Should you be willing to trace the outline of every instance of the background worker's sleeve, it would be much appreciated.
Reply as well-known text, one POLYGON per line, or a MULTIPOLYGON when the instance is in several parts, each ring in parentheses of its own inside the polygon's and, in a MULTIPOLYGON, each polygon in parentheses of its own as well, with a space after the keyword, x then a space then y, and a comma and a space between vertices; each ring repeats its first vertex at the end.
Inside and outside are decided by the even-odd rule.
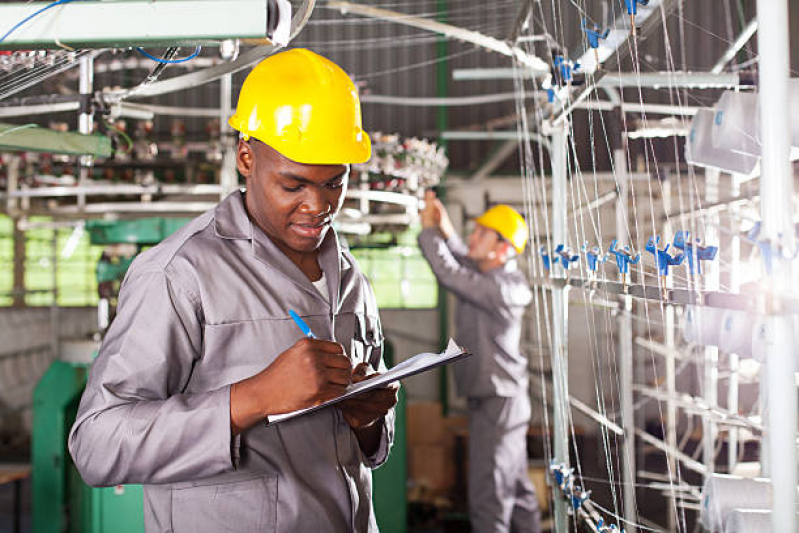
POLYGON ((198 297, 170 278, 163 270, 149 265, 145 271, 129 273, 120 295, 119 313, 110 328, 91 370, 89 379, 69 441, 69 448, 78 470, 89 485, 104 486, 128 483, 169 483, 212 476, 232 469, 229 386, 203 393, 187 394, 185 390, 194 366, 202 352, 203 317, 198 297))
POLYGON ((436 228, 425 228, 419 235, 418 240, 419 246, 440 284, 453 292, 459 297, 487 310, 494 310, 511 307, 523 307, 530 303, 532 296, 529 287, 523 280, 513 280, 490 276, 457 260, 447 244, 436 228))

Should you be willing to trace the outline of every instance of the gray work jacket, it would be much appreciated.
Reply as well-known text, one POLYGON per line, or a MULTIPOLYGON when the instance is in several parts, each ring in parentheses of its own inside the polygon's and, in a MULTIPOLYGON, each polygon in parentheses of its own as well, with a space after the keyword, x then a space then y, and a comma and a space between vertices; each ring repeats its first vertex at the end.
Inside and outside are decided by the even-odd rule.
POLYGON ((260 424, 232 439, 230 425, 230 385, 260 372, 303 336, 287 312, 292 309, 302 316, 320 339, 334 339, 343 345, 355 364, 367 354, 375 367, 382 368, 382 335, 373 292, 350 254, 340 248, 334 231, 329 232, 320 249, 320 265, 326 277, 330 305, 300 271, 247 216, 241 191, 236 191, 212 210, 195 219, 159 245, 141 254, 131 265, 121 289, 117 313, 94 363, 69 440, 69 450, 84 480, 92 486, 143 483, 145 523, 147 532, 312 532, 377 531, 372 504, 371 470, 386 460, 394 432, 393 411, 385 417, 379 450, 371 457, 364 456, 354 434, 337 408, 331 407, 275 425, 260 424))
POLYGON ((473 356, 452 366, 459 395, 468 397, 504 396, 508 397, 528 393, 528 360, 520 351, 521 323, 525 308, 532 301, 532 293, 523 273, 518 270, 515 260, 508 261, 504 266, 482 273, 468 257, 468 249, 457 236, 444 240, 437 228, 426 228, 419 234, 418 241, 423 253, 440 284, 454 293, 458 300, 456 315, 457 343, 469 349, 473 356))

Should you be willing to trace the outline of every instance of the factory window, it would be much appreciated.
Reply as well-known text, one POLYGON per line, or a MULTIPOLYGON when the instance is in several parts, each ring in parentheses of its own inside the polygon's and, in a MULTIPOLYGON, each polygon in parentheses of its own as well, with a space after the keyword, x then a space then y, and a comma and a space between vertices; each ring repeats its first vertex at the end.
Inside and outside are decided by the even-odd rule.
POLYGON ((368 278, 374 290, 380 308, 431 308, 437 306, 437 286, 435 278, 418 248, 415 231, 409 231, 398 235, 386 236, 377 235, 371 236, 368 241, 350 242, 351 250, 359 265, 368 278))

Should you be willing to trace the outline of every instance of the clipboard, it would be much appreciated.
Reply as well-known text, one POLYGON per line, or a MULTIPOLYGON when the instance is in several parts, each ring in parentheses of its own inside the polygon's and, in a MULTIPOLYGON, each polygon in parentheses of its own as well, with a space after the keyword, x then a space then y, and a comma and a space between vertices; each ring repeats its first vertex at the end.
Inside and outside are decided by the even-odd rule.
POLYGON ((440 354, 426 353, 420 353, 396 365, 382 374, 360 382, 351 384, 342 395, 315 406, 287 413, 269 416, 265 425, 269 426, 310 413, 337 403, 357 395, 432 369, 461 360, 472 355, 466 349, 457 345, 454 340, 450 339, 446 350, 440 354))

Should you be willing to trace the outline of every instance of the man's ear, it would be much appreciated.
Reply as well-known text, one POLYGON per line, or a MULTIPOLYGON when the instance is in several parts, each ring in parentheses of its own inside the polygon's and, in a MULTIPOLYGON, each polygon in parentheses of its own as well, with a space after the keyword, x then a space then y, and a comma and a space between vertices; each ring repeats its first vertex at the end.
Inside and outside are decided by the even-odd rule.
POLYGON ((239 173, 246 178, 250 178, 253 172, 254 155, 252 146, 247 142, 242 139, 240 139, 238 143, 237 150, 236 162, 239 173))
POLYGON ((504 262, 511 257, 511 243, 504 239, 499 239, 495 249, 498 257, 504 262))

